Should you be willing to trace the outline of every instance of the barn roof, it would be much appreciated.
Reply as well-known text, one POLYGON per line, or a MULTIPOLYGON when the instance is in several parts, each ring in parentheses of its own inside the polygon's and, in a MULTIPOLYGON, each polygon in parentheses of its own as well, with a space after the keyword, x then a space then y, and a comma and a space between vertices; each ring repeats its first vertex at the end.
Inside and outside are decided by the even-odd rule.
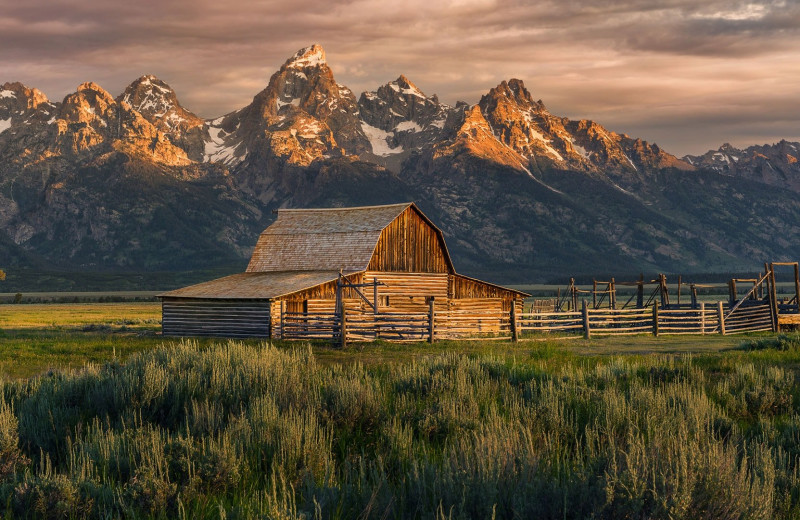
POLYGON ((412 202, 392 205, 321 209, 279 209, 277 220, 261 233, 246 272, 341 270, 348 271, 366 270, 383 230, 409 207, 413 207, 440 235, 448 264, 453 267, 440 232, 412 202))
POLYGON ((200 299, 204 298, 223 299, 270 299, 286 295, 324 283, 337 280, 339 273, 338 271, 306 271, 302 272, 292 271, 252 272, 241 273, 163 293, 157 296, 164 298, 187 298, 200 299))
MULTIPOLYGON (((336 280, 340 272, 353 274, 367 269, 383 230, 411 206, 438 234, 450 273, 455 274, 441 231, 411 202, 393 205, 321 209, 279 209, 276 221, 261 233, 245 273, 241 273, 163 293, 157 296, 164 298, 223 299, 273 299, 336 280)), ((527 296, 522 292, 495 286, 504 289, 527 296)))

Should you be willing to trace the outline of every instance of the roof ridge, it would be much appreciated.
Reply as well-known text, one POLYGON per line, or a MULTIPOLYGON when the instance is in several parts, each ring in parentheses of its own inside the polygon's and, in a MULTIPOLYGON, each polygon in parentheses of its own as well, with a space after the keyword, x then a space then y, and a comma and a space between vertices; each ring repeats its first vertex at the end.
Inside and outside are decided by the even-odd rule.
POLYGON ((381 231, 385 228, 375 228, 347 231, 304 231, 282 232, 268 232, 269 228, 265 229, 261 234, 280 235, 327 235, 342 234, 365 233, 373 233, 376 231, 381 231))
POLYGON ((315 208, 279 208, 277 212, 291 212, 302 211, 306 212, 311 211, 315 212, 332 211, 357 210, 398 207, 407 207, 413 205, 413 202, 406 202, 404 203, 400 203, 381 205, 362 206, 352 207, 315 208))

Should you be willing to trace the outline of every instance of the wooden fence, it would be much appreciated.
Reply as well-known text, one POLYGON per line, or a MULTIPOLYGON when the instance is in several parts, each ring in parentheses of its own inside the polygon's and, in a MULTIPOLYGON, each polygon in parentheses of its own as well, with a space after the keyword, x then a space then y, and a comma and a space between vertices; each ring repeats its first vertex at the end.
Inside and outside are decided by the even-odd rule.
POLYGON ((478 338, 511 339, 511 318, 509 312, 497 311, 478 313, 474 310, 463 310, 431 311, 427 313, 378 313, 347 310, 344 314, 344 319, 336 313, 296 313, 284 312, 281 317, 277 335, 283 339, 329 339, 342 342, 342 330, 346 341, 368 341, 379 339, 394 341, 428 341, 474 337, 478 338))
POLYGON ((581 312, 524 313, 520 315, 517 321, 517 332, 522 333, 581 333, 586 337, 598 336, 647 334, 660 335, 699 334, 731 334, 758 331, 774 330, 772 312, 769 302, 757 301, 733 308, 721 302, 714 306, 700 305, 698 309, 660 309, 657 305, 643 309, 591 309, 584 305, 581 312))
POLYGON ((702 303, 698 309, 661 309, 657 305, 644 309, 591 309, 586 306, 579 312, 538 312, 520 313, 500 311, 477 313, 473 310, 431 310, 427 313, 376 313, 347 310, 343 318, 335 313, 282 313, 278 335, 283 339, 324 339, 340 342, 382 339, 393 341, 428 341, 471 338, 513 339, 538 333, 581 334, 585 337, 648 334, 656 335, 705 334, 732 334, 756 331, 774 330, 771 305, 767 302, 757 301, 745 305, 731 307, 721 302, 716 305, 707 306, 702 303))

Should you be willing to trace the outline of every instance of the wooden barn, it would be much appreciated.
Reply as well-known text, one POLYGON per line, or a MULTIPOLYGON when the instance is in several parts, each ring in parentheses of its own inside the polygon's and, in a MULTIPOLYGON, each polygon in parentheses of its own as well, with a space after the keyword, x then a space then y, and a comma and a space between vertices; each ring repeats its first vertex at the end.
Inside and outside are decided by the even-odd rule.
POLYGON ((433 327, 437 328, 437 337, 454 337, 478 333, 499 334, 510 329, 510 315, 521 311, 525 293, 456 274, 441 231, 412 203, 379 206, 324 209, 279 209, 277 220, 260 234, 246 272, 161 294, 163 335, 172 336, 277 337, 336 337, 349 321, 354 337, 382 337, 390 339, 432 338, 433 327))

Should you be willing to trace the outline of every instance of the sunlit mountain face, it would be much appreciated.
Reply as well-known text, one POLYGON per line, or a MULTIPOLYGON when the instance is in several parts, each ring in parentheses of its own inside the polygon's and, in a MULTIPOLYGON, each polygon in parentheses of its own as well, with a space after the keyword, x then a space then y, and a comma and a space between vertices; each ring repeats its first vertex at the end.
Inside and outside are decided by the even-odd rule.
POLYGON ((702 155, 679 158, 655 144, 609 129, 600 122, 554 115, 519 79, 505 79, 472 102, 445 104, 437 95, 426 93, 405 75, 359 94, 337 81, 322 46, 312 45, 291 55, 246 106, 208 120, 183 107, 171 86, 151 74, 140 77, 115 97, 96 83, 84 83, 61 101, 51 101, 41 92, 16 82, 0 87, 0 248, 12 264, 64 269, 186 270, 237 264, 247 258, 259 232, 272 220, 272 208, 343 206, 414 201, 443 227, 458 263, 468 272, 521 281, 541 280, 568 272, 656 270, 694 272, 747 269, 764 260, 797 257, 797 232, 800 143, 784 142, 740 150, 728 145, 702 155))

